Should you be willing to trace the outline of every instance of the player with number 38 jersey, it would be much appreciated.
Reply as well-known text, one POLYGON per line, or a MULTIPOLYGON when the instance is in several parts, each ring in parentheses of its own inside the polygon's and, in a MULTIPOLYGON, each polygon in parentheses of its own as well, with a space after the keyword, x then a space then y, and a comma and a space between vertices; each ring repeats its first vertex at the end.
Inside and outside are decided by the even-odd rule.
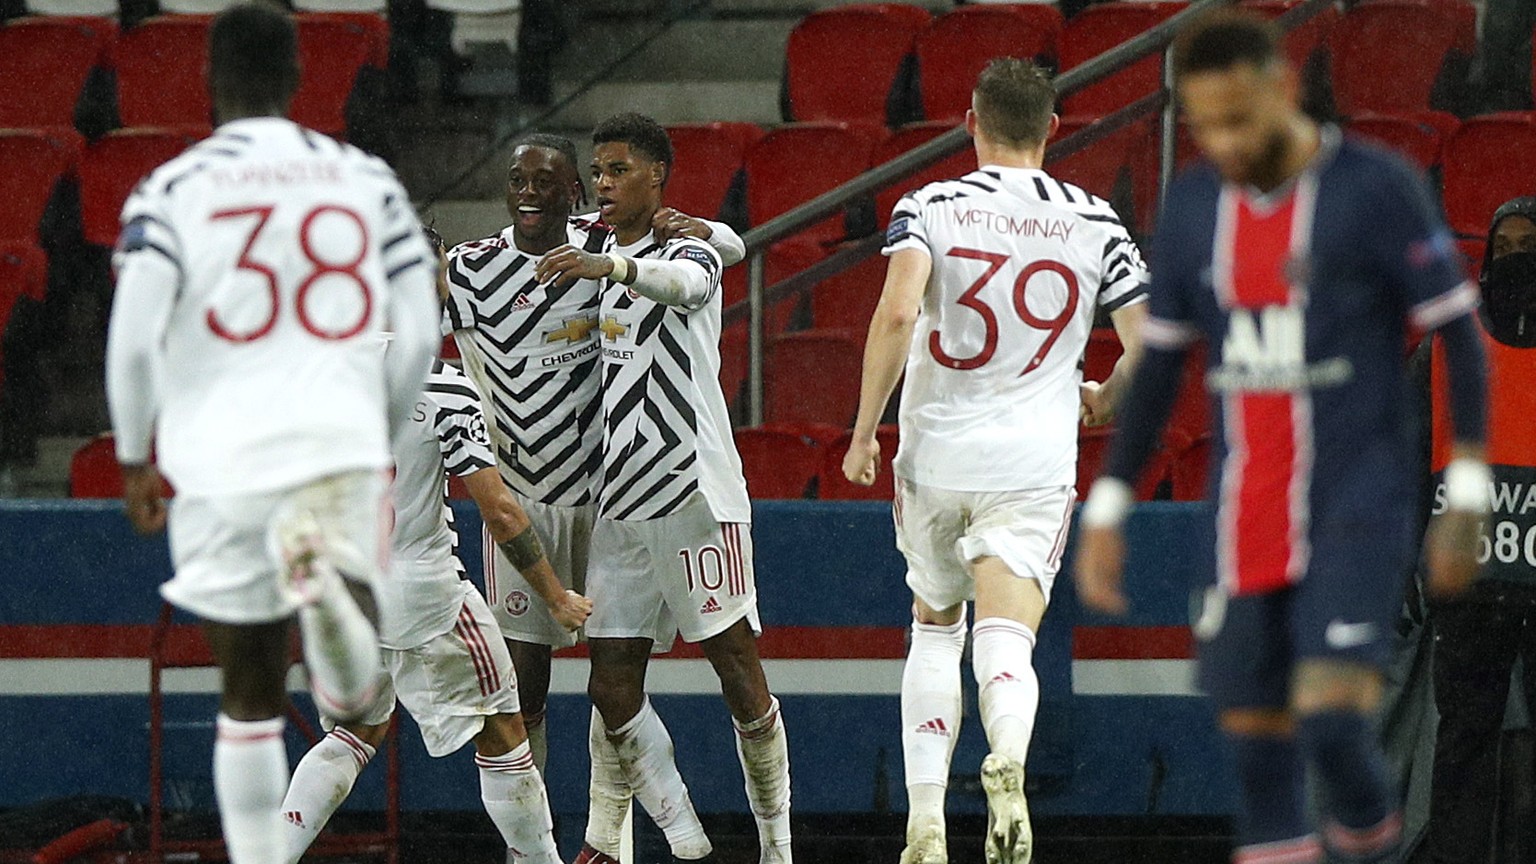
POLYGON ((928 184, 898 201, 887 236, 888 272, 866 343, 860 405, 843 472, 851 482, 872 485, 880 464, 875 429, 905 365, 894 510, 897 544, 907 561, 907 583, 913 593, 914 625, 902 690, 903 751, 910 807, 903 864, 945 864, 944 796, 961 715, 960 661, 966 639, 967 602, 976 600, 973 661, 983 722, 992 748, 980 772, 990 808, 985 857, 992 864, 1029 864, 1033 848, 1022 774, 1040 691, 1030 657, 1060 563, 1074 496, 1078 419, 1092 426, 1108 422, 1137 357, 1147 275, 1137 247, 1107 202, 1042 170, 1045 144, 1060 122, 1052 113, 1055 91, 1046 73, 1024 61, 1005 59, 991 63, 978 79, 967 121, 980 169, 957 179, 928 184), (1082 382, 1081 361, 1097 311, 1107 310, 1127 349, 1106 382, 1082 382))

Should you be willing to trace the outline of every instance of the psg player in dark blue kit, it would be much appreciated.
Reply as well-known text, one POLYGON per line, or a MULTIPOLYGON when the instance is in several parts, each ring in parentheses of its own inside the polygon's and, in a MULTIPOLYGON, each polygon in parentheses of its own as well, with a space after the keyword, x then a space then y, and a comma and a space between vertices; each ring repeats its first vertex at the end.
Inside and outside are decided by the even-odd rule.
POLYGON ((1200 685, 1215 701, 1238 768, 1242 800, 1234 859, 1239 864, 1314 864, 1328 851, 1338 861, 1389 862, 1399 856, 1401 827, 1397 796, 1373 728, 1394 621, 1411 561, 1416 484, 1404 356, 1411 333, 1441 332, 1452 382, 1456 453, 1445 475, 1449 508, 1432 524, 1427 548, 1433 590, 1456 591, 1476 575, 1476 527, 1487 506, 1488 469, 1482 458, 1485 375, 1480 343, 1470 317, 1479 297, 1417 175, 1396 157, 1313 122, 1299 110, 1297 76, 1285 65, 1273 24, 1228 11, 1203 20, 1181 35, 1173 53, 1178 98, 1205 161, 1185 173, 1170 189, 1155 241, 1144 359, 1125 403, 1110 462, 1085 503, 1076 577, 1083 603, 1102 612, 1123 612, 1121 525, 1133 486, 1171 410, 1186 349, 1203 339, 1216 423, 1212 581, 1197 622, 1200 685), (1303 805, 1306 765, 1327 794, 1321 830, 1313 829, 1303 805))

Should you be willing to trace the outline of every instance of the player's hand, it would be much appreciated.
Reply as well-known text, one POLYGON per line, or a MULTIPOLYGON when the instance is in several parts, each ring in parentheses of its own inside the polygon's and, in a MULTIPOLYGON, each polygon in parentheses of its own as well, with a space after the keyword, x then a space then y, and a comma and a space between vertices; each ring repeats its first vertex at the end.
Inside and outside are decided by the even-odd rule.
POLYGON ((541 286, 552 284, 558 287, 566 287, 581 279, 604 279, 613 272, 614 262, 605 255, 590 253, 570 245, 564 245, 548 252, 536 263, 535 278, 541 286))
POLYGON ((1124 615, 1129 607, 1123 592, 1123 571, 1125 548, 1123 533, 1118 527, 1088 527, 1080 530, 1074 575, 1078 596, 1084 606, 1094 611, 1111 615, 1124 615))
POLYGON ((124 486, 123 498, 127 517, 137 532, 144 535, 154 535, 165 529, 167 518, 167 508, 162 496, 163 480, 155 466, 151 465, 122 466, 124 486))
POLYGON ((1102 392, 1102 382, 1085 381, 1080 384, 1080 393, 1081 401, 1080 416, 1084 426, 1090 428, 1106 425, 1114 419, 1115 413, 1114 407, 1102 392))
POLYGON ((878 476, 880 465, 880 446, 876 439, 861 440, 856 436, 851 443, 843 461, 843 473, 848 481, 861 486, 872 486, 878 476))
POLYGON ((1481 523, 1485 517, 1472 511, 1452 509, 1432 518, 1427 531, 1425 554, 1428 572, 1428 585, 1431 595, 1438 598, 1451 598, 1463 593, 1474 581, 1480 568, 1477 560, 1479 544, 1481 540, 1481 523))
POLYGON ((590 615, 593 607, 591 600, 575 591, 567 589, 563 597, 551 606, 551 612, 556 621, 568 631, 574 631, 581 627, 590 615))
POLYGON ((707 223, 671 208, 661 208, 654 216, 652 222, 653 235, 657 241, 663 243, 678 237, 685 237, 708 241, 713 231, 707 223))

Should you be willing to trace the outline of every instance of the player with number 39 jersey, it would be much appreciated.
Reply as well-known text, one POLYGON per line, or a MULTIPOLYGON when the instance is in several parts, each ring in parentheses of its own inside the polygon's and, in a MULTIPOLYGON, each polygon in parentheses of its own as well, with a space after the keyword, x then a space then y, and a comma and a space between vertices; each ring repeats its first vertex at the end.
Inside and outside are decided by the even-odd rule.
POLYGON ((967 121, 981 169, 956 179, 929 184, 901 199, 894 209, 885 251, 891 262, 866 345, 859 412, 843 469, 850 482, 872 485, 880 463, 875 427, 904 369, 894 512, 897 544, 907 561, 907 583, 913 593, 914 625, 902 689, 903 748, 910 809, 902 864, 945 864, 944 798, 961 706, 959 667, 966 639, 967 602, 976 599, 973 664, 984 726, 992 749, 980 772, 990 808, 985 858, 993 864, 1029 864, 1033 848, 1022 774, 1040 691, 1030 657, 1060 562, 1073 503, 1078 419, 1092 426, 1108 422, 1139 352, 1138 326, 1144 313, 1146 270, 1131 236, 1106 201, 1043 171, 1045 143, 1060 123, 1052 113, 1055 91, 1044 72, 1024 61, 996 60, 979 76, 967 121), (1082 382, 1081 362, 1097 309, 1107 310, 1127 349, 1106 382, 1082 382))

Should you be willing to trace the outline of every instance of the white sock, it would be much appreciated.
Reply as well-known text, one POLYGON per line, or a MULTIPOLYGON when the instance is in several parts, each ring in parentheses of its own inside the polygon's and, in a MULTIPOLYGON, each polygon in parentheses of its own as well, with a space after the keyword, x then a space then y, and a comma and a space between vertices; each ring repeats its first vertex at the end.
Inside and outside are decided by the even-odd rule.
POLYGON ((694 808, 685 784, 675 764, 673 743, 667 730, 647 698, 638 714, 621 728, 608 734, 617 751, 619 764, 633 794, 666 836, 674 857, 686 860, 699 859, 711 854, 712 848, 694 808))
MULTIPOLYGON (((333 579, 318 601, 299 610, 299 617, 305 662, 310 674, 312 695, 323 714, 342 722, 356 721, 375 699, 383 673, 376 631, 352 598, 340 579, 333 579)), ((324 562, 318 562, 316 566, 329 566, 324 562)))
POLYGON ((1023 762, 1026 758, 1040 697, 1038 679, 1032 666, 1032 654, 1036 636, 1026 625, 1010 619, 994 617, 978 621, 974 628, 973 651, 973 669, 979 688, 979 700, 982 720, 993 752, 1023 762))
POLYGON ((961 620, 954 625, 932 625, 913 621, 911 643, 904 668, 901 693, 902 737, 905 774, 909 802, 908 835, 912 839, 920 829, 935 826, 942 831, 945 827, 944 804, 953 751, 959 734, 963 714, 961 663, 966 637, 965 611, 963 607, 961 620))
POLYGON ((281 807, 287 841, 287 862, 296 864, 350 792, 359 774, 375 754, 375 748, 341 727, 336 727, 308 751, 295 768, 281 807))
POLYGON ((532 864, 561 864, 552 834, 553 824, 544 783, 534 764, 529 746, 526 741, 507 754, 491 757, 476 755, 475 760, 479 770, 482 800, 486 811, 499 830, 509 851, 508 862, 528 862, 532 864))
POLYGON ((545 723, 546 712, 542 711, 536 715, 525 712, 523 716, 524 724, 535 765, 541 776, 546 776, 547 756, 547 727, 545 723))
POLYGON ((770 708, 764 716, 745 724, 735 722, 737 751, 746 781, 746 793, 758 828, 762 864, 791 862, 790 794, 791 790, 787 738, 777 698, 771 698, 770 708))
POLYGON ((213 779, 223 832, 231 864, 284 864, 286 857, 280 808, 288 778, 287 755, 282 737, 285 724, 282 717, 256 721, 236 721, 220 713, 217 719, 217 734, 213 759, 213 779))
POLYGON ((589 730, 590 779, 589 786, 589 809, 585 843, 602 853, 616 859, 620 850, 622 823, 629 808, 632 797, 629 784, 624 775, 616 748, 607 734, 599 712, 595 707, 591 711, 589 730))

